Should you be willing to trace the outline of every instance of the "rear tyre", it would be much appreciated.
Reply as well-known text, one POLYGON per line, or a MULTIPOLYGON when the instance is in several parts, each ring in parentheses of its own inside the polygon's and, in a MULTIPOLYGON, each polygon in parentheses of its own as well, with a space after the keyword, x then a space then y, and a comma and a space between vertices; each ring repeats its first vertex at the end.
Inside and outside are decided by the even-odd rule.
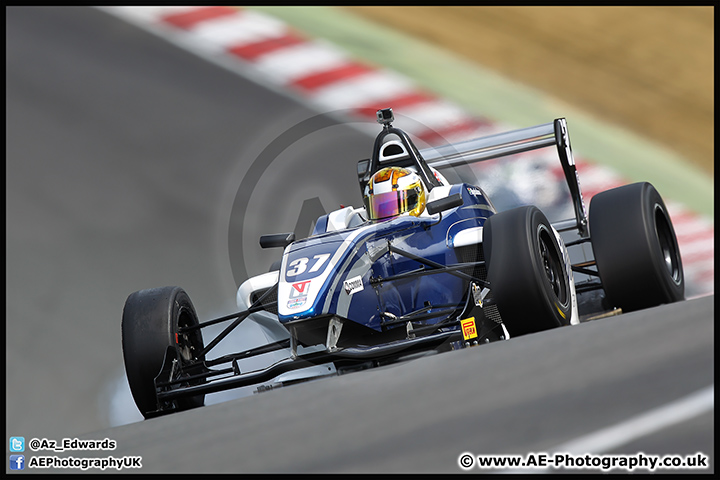
POLYGON ((572 313, 572 303, 571 286, 565 257, 553 230, 545 215, 535 206, 524 206, 495 214, 488 218, 484 227, 484 246, 487 264, 487 278, 490 283, 491 295, 497 306, 504 324, 511 336, 537 332, 569 324, 572 313))
MULTIPOLYGON (((131 391, 138 408, 145 418, 158 409, 154 380, 161 370, 167 350, 171 348, 181 364, 190 362, 204 348, 200 329, 178 335, 179 328, 198 324, 198 319, 194 308, 186 292, 181 287, 161 287, 138 291, 128 297, 124 307, 122 319, 122 345, 126 373, 131 391)), ((204 405, 204 394, 194 397, 177 399, 175 403, 175 410, 183 410, 204 405)))
POLYGON ((607 300, 612 306, 620 308, 624 311, 633 311, 684 299, 684 277, 680 253, 674 229, 665 205, 657 190, 650 183, 641 182, 602 192, 592 198, 589 211, 589 225, 593 251, 607 300))

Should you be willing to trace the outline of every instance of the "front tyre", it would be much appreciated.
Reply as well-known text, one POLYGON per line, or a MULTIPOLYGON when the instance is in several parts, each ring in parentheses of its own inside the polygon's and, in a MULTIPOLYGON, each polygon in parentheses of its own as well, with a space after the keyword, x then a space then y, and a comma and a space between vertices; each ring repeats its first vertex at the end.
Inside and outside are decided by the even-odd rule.
MULTIPOLYGON (((183 364, 204 359, 195 357, 203 348, 202 336, 199 329, 184 333, 179 333, 179 328, 198 325, 198 319, 194 308, 186 292, 181 287, 161 287, 137 291, 128 297, 124 307, 122 319, 122 346, 126 373, 131 391, 138 408, 145 418, 158 409, 154 379, 160 373, 168 348, 174 350, 175 357, 183 364)), ((175 401, 175 409, 182 410, 202 406, 204 402, 204 394, 189 398, 181 398, 175 401)))
POLYGON ((678 301, 684 299, 684 277, 680 253, 674 229, 666 207, 659 193, 650 183, 640 182, 601 192, 592 198, 589 210, 589 224, 593 252, 608 303, 626 312, 678 301))
POLYGON ((535 206, 524 206, 491 215, 484 224, 484 246, 487 264, 487 275, 493 299, 497 305, 502 320, 511 336, 537 332, 569 324, 572 313, 572 301, 571 284, 563 251, 550 224, 544 214, 535 206))

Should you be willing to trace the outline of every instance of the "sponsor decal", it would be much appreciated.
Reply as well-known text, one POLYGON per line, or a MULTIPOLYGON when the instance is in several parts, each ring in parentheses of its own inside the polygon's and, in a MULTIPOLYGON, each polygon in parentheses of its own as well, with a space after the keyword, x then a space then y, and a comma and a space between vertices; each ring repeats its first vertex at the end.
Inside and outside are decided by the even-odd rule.
POLYGON ((305 281, 303 282, 293 283, 289 297, 294 298, 307 297, 309 290, 309 285, 312 281, 305 281))
POLYGON ((356 277, 349 279, 344 282, 344 289, 347 295, 351 295, 358 292, 363 290, 364 288, 361 275, 356 277))
POLYGON ((293 309, 298 308, 305 304, 307 300, 307 297, 302 297, 300 298, 292 299, 288 301, 287 306, 288 309, 293 309))
POLYGON ((305 281, 292 284, 289 296, 289 300, 287 304, 287 309, 295 309, 300 307, 304 305, 307 301, 310 288, 309 286, 312 281, 305 281))
POLYGON ((478 336, 474 317, 471 317, 467 319, 461 320, 461 326, 463 334, 464 340, 469 340, 478 336))
POLYGON ((473 187, 467 187, 467 190, 469 194, 477 196, 481 196, 484 194, 483 193, 479 188, 473 187))

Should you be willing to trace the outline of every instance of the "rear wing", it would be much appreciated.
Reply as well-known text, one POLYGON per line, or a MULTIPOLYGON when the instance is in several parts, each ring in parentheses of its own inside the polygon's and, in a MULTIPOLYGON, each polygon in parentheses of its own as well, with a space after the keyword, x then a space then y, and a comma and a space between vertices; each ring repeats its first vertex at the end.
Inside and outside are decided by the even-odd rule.
MULTIPOLYGON (((586 209, 582 198, 577 171, 571 148, 566 119, 558 118, 552 122, 535 126, 487 136, 476 139, 420 150, 419 155, 428 165, 438 169, 469 164, 555 145, 557 149, 564 175, 568 185, 574 208, 575 218, 554 222, 553 226, 559 231, 577 230, 581 237, 589 237, 586 209)), ((369 160, 361 160, 358 164, 358 174, 361 179, 369 167, 369 160)))

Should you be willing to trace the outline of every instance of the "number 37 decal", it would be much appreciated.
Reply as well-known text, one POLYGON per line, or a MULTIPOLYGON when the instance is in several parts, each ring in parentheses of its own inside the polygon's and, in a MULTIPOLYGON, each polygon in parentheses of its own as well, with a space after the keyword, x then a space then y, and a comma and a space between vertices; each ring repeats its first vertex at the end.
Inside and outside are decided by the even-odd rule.
POLYGON ((331 254, 328 253, 316 255, 310 259, 306 257, 297 258, 288 264, 287 269, 285 273, 286 277, 294 277, 304 273, 307 269, 309 263, 311 266, 307 273, 314 273, 320 270, 330 256, 331 254))

